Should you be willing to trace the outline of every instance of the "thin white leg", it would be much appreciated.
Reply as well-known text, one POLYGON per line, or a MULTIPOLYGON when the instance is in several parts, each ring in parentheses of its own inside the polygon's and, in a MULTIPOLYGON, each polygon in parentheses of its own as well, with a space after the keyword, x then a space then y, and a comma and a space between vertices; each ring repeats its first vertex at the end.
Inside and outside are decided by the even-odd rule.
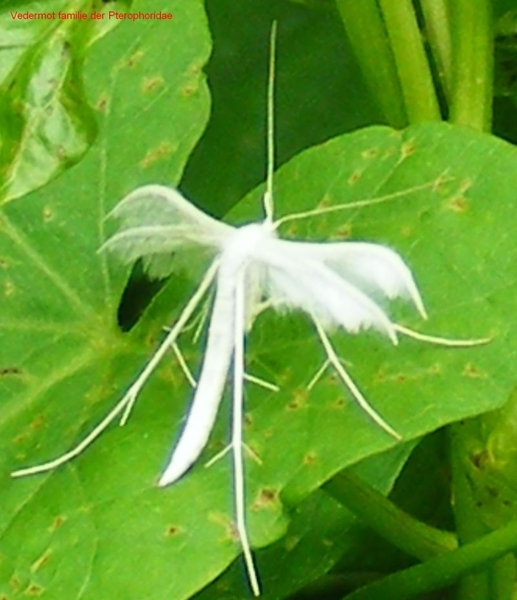
POLYGON ((325 331, 319 322, 315 319, 313 319, 327 355, 328 360, 335 369, 338 374, 360 406, 372 419, 376 423, 391 436, 398 440, 402 439, 399 433, 392 428, 372 407, 359 389, 340 361, 325 331))
POLYGON ((49 471, 71 460, 80 454, 99 436, 120 413, 124 411, 121 420, 121 425, 125 424, 139 392, 160 361, 183 328, 212 282, 217 271, 219 260, 215 260, 206 273, 201 283, 183 310, 180 316, 171 330, 142 372, 123 397, 100 423, 78 444, 74 448, 52 460, 38 465, 17 470, 11 473, 11 477, 21 477, 49 471))

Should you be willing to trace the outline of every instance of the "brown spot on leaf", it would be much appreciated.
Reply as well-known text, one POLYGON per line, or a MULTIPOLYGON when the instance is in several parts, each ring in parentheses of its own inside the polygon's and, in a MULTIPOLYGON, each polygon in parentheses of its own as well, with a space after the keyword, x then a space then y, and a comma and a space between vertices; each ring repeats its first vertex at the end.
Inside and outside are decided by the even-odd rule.
POLYGON ((315 463, 316 461, 316 454, 312 452, 310 452, 306 454, 303 459, 303 463, 306 465, 311 465, 315 463))
POLYGON ((287 406, 287 409, 292 411, 297 410, 306 403, 307 397, 308 396, 306 388, 295 388, 293 391, 291 400, 287 406))
POLYGON ((138 50, 127 60, 126 65, 128 67, 133 67, 141 60, 144 55, 144 53, 142 50, 138 50))
POLYGON ((483 378, 486 376, 483 372, 478 369, 471 363, 467 363, 464 368, 462 374, 463 375, 470 378, 483 378))
POLYGON ((362 173, 359 171, 354 171, 349 177, 347 181, 350 185, 352 185, 358 182, 361 177, 362 173))
POLYGON ((380 151, 376 148, 372 148, 366 150, 361 153, 362 158, 374 158, 378 156, 380 151))
POLYGON ((341 397, 340 397, 336 399, 333 404, 334 407, 340 409, 345 405, 345 402, 343 398, 341 397))
POLYGON ((15 576, 13 576, 9 581, 9 583, 12 589, 16 591, 20 590, 21 584, 17 577, 15 576))
POLYGON ((38 559, 32 564, 31 569, 32 572, 36 572, 48 563, 51 557, 51 552, 47 551, 38 559))
POLYGON ((0 367, 0 377, 14 375, 22 375, 22 371, 19 368, 15 367, 0 367))
POLYGON ((8 264, 7 262, 4 258, 0 257, 0 268, 7 268, 8 264))
POLYGON ((408 142, 403 143, 401 149, 401 154, 403 159, 407 158, 413 154, 414 154, 416 148, 415 147, 413 142, 412 141, 408 141, 408 142))
POLYGON ((218 512, 212 512, 208 514, 208 520, 213 523, 222 526, 224 533, 224 539, 230 539, 233 541, 238 541, 238 533, 233 522, 230 520, 226 514, 218 512))
POLYGON ((55 531, 59 529, 65 522, 66 521, 66 517, 58 515, 54 519, 50 527, 50 531, 55 531))
POLYGON ((275 506, 278 502, 278 491, 274 489, 268 488, 262 488, 259 492, 252 506, 253 510, 261 510, 271 508, 275 506))
POLYGON ((191 66, 190 71, 193 75, 197 75, 202 72, 202 67, 200 64, 196 63, 191 66))
POLYGON ((40 596, 44 593, 45 589, 35 584, 31 584, 26 590, 26 594, 30 596, 40 596))
POLYGON ((139 163, 140 167, 146 168, 158 161, 168 157, 176 150, 169 142, 163 142, 152 150, 149 150, 144 158, 139 163))
POLYGON ((325 208, 330 206, 332 202, 331 199, 330 195, 326 194, 325 194, 319 203, 318 202, 317 208, 325 208))
POLYGON ((349 224, 344 224, 336 230, 336 236, 340 239, 348 239, 351 237, 352 231, 352 226, 349 224))
POLYGON ((299 227, 293 223, 290 223, 286 229, 285 232, 285 236, 289 238, 292 238, 297 236, 299 231, 299 227))
POLYGON ((274 431, 275 432, 273 428, 269 428, 262 431, 262 434, 264 438, 270 438, 274 435, 274 431))
POLYGON ((468 203, 465 197, 461 195, 458 195, 449 200, 448 206, 451 210, 458 213, 462 213, 466 211, 468 206, 468 203))
POLYGON ((487 451, 483 450, 484 451, 472 452, 469 457, 471 462, 477 469, 481 470, 485 468, 490 461, 489 455, 487 451))
POLYGON ((408 380, 408 377, 405 375, 400 373, 395 376, 396 381, 402 383, 408 380))
POLYGON ((41 429, 45 422, 45 418, 41 415, 39 415, 34 418, 29 425, 30 429, 34 430, 32 431, 37 431, 41 429))
POLYGON ((105 114, 106 110, 108 103, 108 95, 104 93, 102 93, 97 102, 96 109, 100 112, 105 114))
POLYGON ((161 88, 164 84, 164 79, 160 76, 154 76, 152 77, 145 77, 142 82, 141 88, 144 93, 150 93, 155 91, 161 88))
POLYGON ((341 381, 339 377, 336 372, 331 372, 329 376, 328 375, 328 380, 333 384, 337 384, 341 382, 341 381))
POLYGON ((180 528, 176 526, 169 526, 167 530, 167 536, 176 536, 180 530, 180 528))
POLYGON ((71 50, 71 45, 69 41, 68 40, 64 40, 62 46, 61 52, 61 56, 65 57, 69 55, 71 50))
POLYGON ((186 97, 188 97, 190 96, 194 93, 196 89, 194 86, 188 85, 189 86, 185 86, 182 90, 182 95, 186 97))
POLYGON ((47 206, 43 208, 43 218, 44 222, 47 222, 51 220, 53 216, 53 213, 50 207, 47 206))
POLYGON ((489 496, 490 496, 493 498, 498 498, 499 496, 499 491, 497 488, 490 486, 486 486, 486 490, 489 496))
POLYGON ((59 145, 57 146, 56 147, 55 152, 57 156, 60 160, 66 160, 68 157, 67 153, 64 147, 65 146, 59 145))

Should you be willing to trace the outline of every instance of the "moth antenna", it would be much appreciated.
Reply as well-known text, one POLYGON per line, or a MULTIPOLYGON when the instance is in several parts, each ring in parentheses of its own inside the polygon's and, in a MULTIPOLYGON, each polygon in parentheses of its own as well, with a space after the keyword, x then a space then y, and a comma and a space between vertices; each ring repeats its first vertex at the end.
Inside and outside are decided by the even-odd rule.
POLYGON ((175 341, 172 345, 172 349, 174 353, 179 365, 191 387, 194 388, 198 385, 178 345, 175 341))
POLYGON ((275 164, 274 121, 274 100, 275 92, 274 85, 275 81, 276 55, 277 21, 273 21, 270 34, 268 86, 267 93, 267 167, 266 190, 263 199, 266 221, 273 223, 274 208, 273 181, 275 164))
POLYGON ((245 512, 245 486, 242 431, 243 423, 243 397, 244 361, 245 308, 244 273, 240 272, 237 276, 237 280, 235 288, 235 321, 234 360, 233 403, 231 446, 233 450, 234 468, 235 503, 235 514, 237 530, 242 549, 251 589, 255 596, 260 596, 260 587, 249 540, 247 530, 245 512))
POLYGON ((419 332, 398 324, 393 324, 396 331, 411 338, 432 344, 450 347, 470 347, 487 344, 491 342, 493 338, 465 339, 453 339, 425 334, 419 332))
POLYGON ((374 410, 357 386, 342 364, 333 347, 328 336, 318 320, 313 318, 317 331, 325 349, 329 363, 333 366, 338 374, 362 409, 369 415, 371 419, 390 435, 397 440, 402 440, 401 435, 395 430, 374 410))
POLYGON ((201 283, 192 296, 183 310, 178 319, 152 358, 124 396, 98 425, 78 444, 67 452, 50 461, 38 465, 17 470, 11 473, 11 477, 21 477, 49 471, 71 460, 83 452, 111 423, 120 413, 124 411, 120 422, 121 426, 125 424, 141 389, 158 364, 185 326, 212 282, 219 266, 219 261, 215 260, 205 274, 201 283))

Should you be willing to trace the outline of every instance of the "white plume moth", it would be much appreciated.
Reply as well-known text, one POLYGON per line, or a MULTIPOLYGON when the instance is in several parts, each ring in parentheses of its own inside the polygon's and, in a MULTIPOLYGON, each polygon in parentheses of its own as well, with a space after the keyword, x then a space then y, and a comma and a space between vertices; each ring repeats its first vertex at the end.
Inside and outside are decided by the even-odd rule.
POLYGON ((400 296, 411 301, 422 317, 427 318, 424 306, 410 269, 395 251, 378 244, 362 242, 318 243, 281 240, 277 229, 286 222, 331 212, 385 202, 406 194, 431 187, 431 183, 383 197, 289 215, 274 221, 273 182, 274 156, 273 113, 276 23, 271 31, 268 95, 268 167, 266 189, 263 199, 265 218, 262 222, 233 227, 212 218, 195 207, 175 190, 159 185, 147 185, 131 192, 111 212, 121 223, 120 230, 103 245, 102 250, 112 251, 128 262, 142 258, 150 274, 162 272, 163 258, 186 246, 202 246, 212 254, 212 262, 201 282, 160 346, 124 396, 105 418, 75 447, 52 461, 13 472, 14 478, 48 471, 79 455, 120 414, 121 424, 125 423, 141 389, 160 361, 171 347, 178 353, 176 341, 211 286, 216 286, 202 365, 187 420, 159 482, 160 487, 169 485, 181 478, 197 459, 205 446, 212 430, 230 369, 233 364, 233 395, 231 447, 233 454, 235 520, 251 588, 255 595, 260 595, 260 586, 248 536, 245 517, 245 483, 242 450, 243 382, 246 377, 244 338, 252 327, 254 317, 261 307, 303 311, 310 317, 327 356, 326 365, 332 365, 352 396, 373 421, 388 434, 398 440, 402 437, 369 403, 338 358, 327 332, 331 328, 356 334, 364 329, 375 328, 397 345, 399 333, 424 341, 452 346, 472 346, 489 340, 452 340, 420 334, 394 322, 370 295, 371 291, 390 299, 400 296))

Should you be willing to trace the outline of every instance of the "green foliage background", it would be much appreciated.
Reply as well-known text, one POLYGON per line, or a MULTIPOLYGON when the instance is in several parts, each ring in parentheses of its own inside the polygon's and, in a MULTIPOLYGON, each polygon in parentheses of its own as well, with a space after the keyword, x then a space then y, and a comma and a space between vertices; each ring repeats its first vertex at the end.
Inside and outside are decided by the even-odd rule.
MULTIPOLYGON (((399 444, 370 422, 330 373, 308 393, 307 385, 324 358, 310 322, 299 315, 262 314, 248 339, 248 369, 280 386, 279 394, 247 386, 245 438, 262 463, 246 460, 248 521, 266 599, 393 597, 410 598, 457 583, 446 593, 455 598, 511 598, 514 574, 516 484, 515 475, 515 301, 517 248, 513 236, 517 159, 513 144, 515 108, 512 2, 478 1, 477 12, 451 0, 449 8, 467 21, 491 7, 500 58, 496 65, 495 135, 488 134, 486 90, 470 89, 466 108, 442 82, 437 105, 452 124, 428 117, 426 102, 380 98, 367 72, 372 49, 361 55, 354 3, 167 0, 113 1, 107 6, 93 0, 4 1, 0 7, 0 301, 0 600, 37 596, 50 599, 245 598, 248 594, 234 530, 229 460, 221 460, 207 470, 200 464, 174 486, 159 490, 156 485, 192 393, 171 355, 147 385, 126 428, 113 427, 79 458, 50 474, 13 481, 11 470, 55 457, 81 439, 115 403, 153 351, 196 283, 179 272, 155 291, 139 273, 96 251, 116 226, 104 217, 123 195, 150 181, 178 187, 196 204, 213 214, 237 224, 261 219, 261 185, 265 170, 265 93, 269 28, 274 17, 279 23, 276 115, 279 170, 275 176, 276 214, 399 194, 386 202, 284 227, 285 238, 318 240, 359 239, 384 243, 398 250, 414 271, 430 317, 424 324, 404 302, 389 307, 396 320, 426 333, 456 338, 491 337, 490 344, 468 349, 448 349, 403 338, 396 349, 373 333, 333 336, 337 349, 372 404, 404 437, 399 444), (173 21, 15 21, 9 11, 94 10, 173 11, 173 21), (457 570, 451 575, 431 561, 445 558, 457 570), (506 536, 490 554, 490 531, 506 536), (414 573, 416 560, 429 571, 414 573)), ((225 406, 201 464, 227 445, 229 414, 225 406)), ((203 351, 187 331, 180 342, 188 363, 196 369, 203 351)), ((474 61, 491 84, 491 45, 485 59, 474 61)), ((384 0, 380 2, 386 22, 400 14, 384 0)), ((364 1, 362 18, 378 4, 364 1)))

